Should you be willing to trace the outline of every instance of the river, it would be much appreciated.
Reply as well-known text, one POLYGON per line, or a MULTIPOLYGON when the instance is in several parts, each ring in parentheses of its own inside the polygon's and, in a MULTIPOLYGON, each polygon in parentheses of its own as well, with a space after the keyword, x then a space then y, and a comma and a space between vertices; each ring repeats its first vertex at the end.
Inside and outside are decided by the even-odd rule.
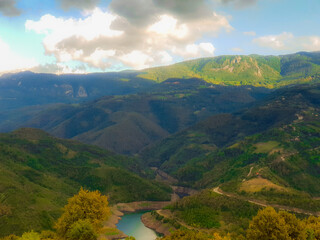
POLYGON ((126 234, 130 236, 132 236, 136 238, 136 240, 154 240, 157 238, 157 234, 152 230, 144 226, 144 225, 141 221, 141 216, 146 212, 139 212, 141 213, 137 213, 127 214, 123 216, 117 225, 117 228, 126 234))

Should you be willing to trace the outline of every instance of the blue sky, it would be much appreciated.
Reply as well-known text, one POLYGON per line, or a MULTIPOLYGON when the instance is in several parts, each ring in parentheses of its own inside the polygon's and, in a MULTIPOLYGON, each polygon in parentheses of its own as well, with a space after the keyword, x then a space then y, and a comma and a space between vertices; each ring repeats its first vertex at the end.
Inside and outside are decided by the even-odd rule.
POLYGON ((11 0, 0 0, 0 73, 30 70, 37 72, 66 73, 79 73, 105 71, 116 71, 126 69, 141 69, 149 67, 170 64, 184 60, 202 57, 208 57, 229 54, 247 54, 278 55, 292 53, 300 51, 320 51, 320 0, 155 0, 11 0))

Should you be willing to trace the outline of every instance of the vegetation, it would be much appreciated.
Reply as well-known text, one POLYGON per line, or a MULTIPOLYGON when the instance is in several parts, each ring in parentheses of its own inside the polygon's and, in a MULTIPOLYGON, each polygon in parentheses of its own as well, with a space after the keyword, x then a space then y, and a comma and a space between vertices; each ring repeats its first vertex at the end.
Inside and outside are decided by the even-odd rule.
POLYGON ((160 239, 169 240, 173 239, 176 240, 181 240, 194 239, 198 240, 207 239, 222 239, 226 240, 233 239, 262 240, 316 240, 320 239, 320 217, 316 217, 312 216, 302 219, 297 218, 296 216, 285 211, 281 211, 277 212, 274 208, 268 207, 258 211, 257 215, 253 217, 248 228, 244 231, 244 235, 238 235, 233 232, 230 234, 225 233, 221 235, 217 233, 217 229, 211 229, 204 232, 204 229, 198 230, 181 229, 176 231, 170 235, 160 239))
POLYGON ((320 137, 319 132, 320 126, 319 107, 319 85, 294 87, 274 93, 272 97, 256 106, 233 114, 216 115, 188 129, 166 139, 154 147, 146 150, 143 154, 145 160, 149 162, 149 166, 155 166, 177 178, 181 184, 198 188, 203 188, 220 186, 225 192, 235 192, 248 198, 259 199, 274 203, 316 211, 320 210, 320 201, 312 198, 320 196, 319 157, 320 137))
POLYGON ((102 226, 102 222, 107 219, 110 214, 110 210, 108 204, 107 197, 102 195, 97 191, 90 192, 86 190, 81 189, 78 194, 68 200, 68 204, 64 208, 64 212, 55 225, 58 235, 62 236, 71 236, 70 239, 77 239, 77 234, 83 235, 82 231, 88 233, 88 234, 94 231, 92 230, 98 231, 102 226))
POLYGON ((186 128, 213 114, 238 110, 253 103, 257 99, 264 97, 270 91, 262 88, 234 87, 212 86, 201 80, 197 79, 181 80, 183 79, 171 79, 160 84, 149 90, 151 92, 124 96, 107 96, 95 101, 75 106, 71 105, 66 105, 53 107, 36 115, 27 123, 23 122, 24 126, 28 126, 42 129, 58 137, 75 139, 85 143, 94 144, 113 151, 124 154, 135 154, 147 146, 171 134, 186 128))
POLYGON ((218 233, 214 233, 213 235, 205 233, 205 232, 198 231, 192 230, 179 230, 166 237, 160 238, 163 240, 230 240, 230 238, 228 237, 221 237, 218 233))
POLYGON ((295 215, 289 213, 284 211, 276 212, 272 207, 268 207, 264 209, 259 211, 257 215, 253 218, 247 231, 246 239, 251 240, 265 240, 269 239, 280 240, 287 240, 294 239, 298 240, 311 239, 317 240, 320 239, 320 217, 317 218, 312 216, 303 220, 298 219, 295 215))
POLYGON ((224 234, 228 232, 232 233, 234 235, 244 234, 249 225, 249 220, 257 214, 259 207, 248 202, 219 195, 210 190, 205 190, 200 193, 192 196, 186 197, 180 200, 168 207, 176 218, 176 221, 181 221, 194 228, 209 229, 214 229, 224 234))
POLYGON ((68 198, 75 194, 81 186, 91 190, 98 190, 107 195, 110 202, 129 202, 143 200, 169 200, 171 189, 150 179, 152 176, 148 170, 142 167, 138 160, 117 155, 94 146, 85 145, 77 142, 58 139, 51 136, 42 131, 34 129, 21 129, 9 134, 0 134, 0 215, 0 237, 13 233, 20 234, 32 229, 39 231, 45 229, 52 229, 54 223, 61 213, 61 209, 66 203, 68 198))
POLYGON ((75 195, 68 200, 68 204, 64 207, 64 211, 62 215, 56 223, 55 227, 57 231, 56 233, 51 231, 43 231, 40 233, 32 231, 23 233, 21 237, 17 237, 16 235, 12 235, 2 238, 2 240, 73 240, 97 240, 100 233, 101 233, 103 221, 109 217, 110 213, 106 196, 102 196, 100 192, 96 191, 89 191, 81 188, 78 194, 75 195))
POLYGON ((261 86, 270 88, 286 86, 286 85, 318 81, 318 74, 320 70, 319 61, 320 56, 318 52, 309 53, 303 52, 294 54, 281 56, 261 56, 257 55, 241 56, 220 56, 212 58, 207 58, 199 59, 183 62, 168 66, 145 69, 143 73, 138 76, 159 82, 167 80, 169 78, 191 78, 195 77, 203 79, 209 83, 236 86, 242 85, 261 86))

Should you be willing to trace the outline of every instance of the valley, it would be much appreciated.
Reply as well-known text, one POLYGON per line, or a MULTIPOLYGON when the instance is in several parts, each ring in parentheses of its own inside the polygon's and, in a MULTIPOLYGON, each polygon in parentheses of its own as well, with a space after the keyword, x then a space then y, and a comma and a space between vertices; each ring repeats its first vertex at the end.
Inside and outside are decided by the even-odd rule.
POLYGON ((30 72, 1 76, 0 87, 7 105, 1 105, 0 128, 2 132, 0 138, 0 238, 12 234, 20 235, 31 230, 39 232, 46 230, 55 231, 55 224, 68 200, 82 187, 91 191, 97 190, 108 197, 112 216, 104 226, 103 239, 115 239, 120 233, 115 226, 115 222, 123 213, 147 210, 152 211, 142 216, 144 224, 169 237, 173 230, 192 235, 195 230, 198 235, 242 239, 246 236, 251 221, 264 209, 270 207, 295 213, 301 221, 309 221, 309 216, 320 217, 320 86, 318 72, 319 52, 294 54, 276 57, 266 56, 227 56, 189 61, 161 68, 153 68, 142 71, 87 75, 39 75, 30 72), (63 86, 68 83, 72 88, 73 96, 63 86), (10 94, 16 96, 14 101, 8 100, 10 94))

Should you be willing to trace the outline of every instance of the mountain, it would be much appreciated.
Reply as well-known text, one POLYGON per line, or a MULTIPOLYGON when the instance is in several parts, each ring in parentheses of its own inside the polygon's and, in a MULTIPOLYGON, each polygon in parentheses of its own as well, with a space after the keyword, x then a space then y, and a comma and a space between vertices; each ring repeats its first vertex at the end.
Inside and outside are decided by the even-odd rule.
POLYGON ((136 77, 137 73, 129 72, 103 73, 81 74, 68 74, 60 75, 35 73, 26 71, 24 72, 13 74, 5 74, 0 77, 0 110, 2 111, 20 108, 28 106, 49 104, 56 103, 76 103, 95 99, 107 95, 122 95, 135 93, 143 89, 148 88, 154 84, 154 82, 136 77))
POLYGON ((162 83, 154 86, 146 92, 137 94, 121 96, 106 96, 97 100, 77 105, 63 105, 53 107, 34 115, 29 121, 23 124, 24 126, 40 128, 58 137, 75 139, 83 142, 97 145, 103 148, 110 149, 119 153, 130 154, 135 154, 148 145, 171 134, 186 128, 213 114, 236 111, 251 104, 257 100, 266 96, 271 91, 265 88, 245 87, 228 87, 209 84, 202 80, 198 79, 170 79, 162 83))
POLYGON ((13 233, 20 234, 31 229, 35 230, 50 229, 53 223, 61 214, 62 207, 67 203, 67 199, 79 191, 81 186, 92 190, 96 189, 107 195, 109 202, 128 202, 144 200, 169 200, 171 189, 150 179, 151 173, 139 163, 139 160, 122 156, 106 151, 94 146, 85 145, 75 141, 57 139, 40 130, 25 128, 6 134, 0 134, 0 237, 13 233))
POLYGON ((320 201, 316 200, 320 195, 320 84, 305 85, 282 89, 272 93, 267 99, 261 101, 252 107, 232 114, 221 114, 213 116, 183 131, 169 137, 160 143, 146 149, 142 154, 144 161, 148 162, 149 166, 156 167, 178 179, 181 184, 198 188, 204 188, 220 186, 221 189, 256 199, 265 200, 270 202, 289 206, 293 206, 316 211, 320 211, 320 201))
MULTIPOLYGON (((240 86, 249 85, 258 87, 275 88, 297 84, 319 82, 320 77, 319 72, 320 52, 301 52, 294 54, 279 56, 261 56, 257 55, 241 56, 236 55, 230 56, 221 56, 213 58, 206 58, 187 61, 168 66, 146 69, 142 71, 126 71, 109 73, 75 74, 56 75, 52 74, 37 74, 30 72, 25 72, 14 74, 6 74, 0 77, 0 132, 7 132, 16 129, 21 122, 26 122, 33 116, 57 103, 74 104, 95 100, 103 96, 135 94, 140 92, 153 93, 160 90, 165 91, 166 87, 171 92, 172 86, 157 83, 167 82, 171 79, 185 79, 196 78, 201 79, 208 84, 227 86, 240 86)), ((196 89, 199 84, 195 84, 196 89)))
POLYGON ((320 63, 320 52, 298 52, 300 53, 280 56, 241 55, 221 56, 210 58, 205 58, 187 61, 168 66, 145 69, 143 74, 137 75, 142 78, 153 80, 158 82, 162 82, 169 78, 191 78, 195 77, 200 78, 210 83, 222 85, 228 85, 237 86, 242 85, 261 86, 269 88, 273 88, 300 83, 319 81, 320 63))

